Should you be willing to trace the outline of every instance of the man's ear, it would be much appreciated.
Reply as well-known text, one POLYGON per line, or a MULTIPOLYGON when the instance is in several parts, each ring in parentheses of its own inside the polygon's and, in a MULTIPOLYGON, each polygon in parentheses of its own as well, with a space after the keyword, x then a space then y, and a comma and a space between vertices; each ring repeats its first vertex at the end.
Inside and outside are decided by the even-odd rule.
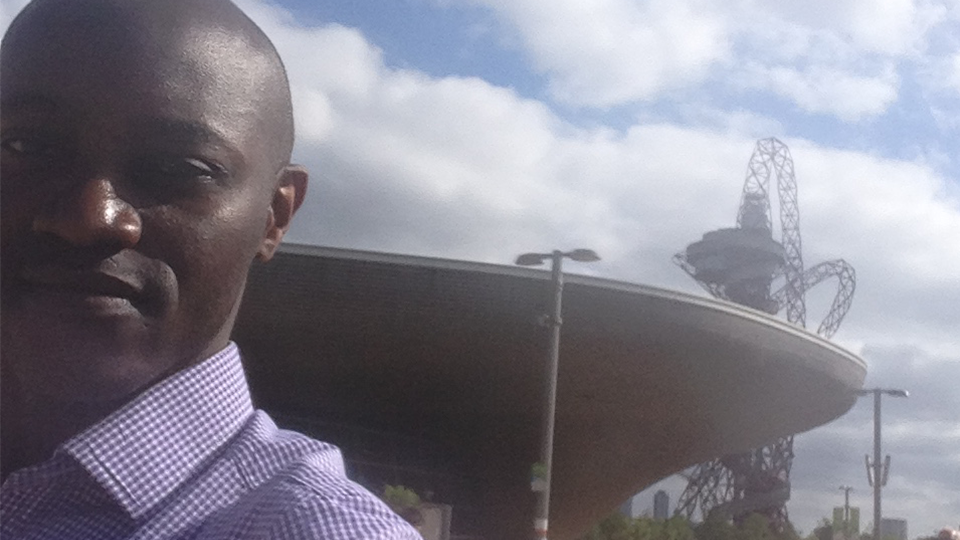
POLYGON ((278 181, 274 192, 263 240, 257 254, 257 259, 264 261, 270 260, 276 251, 289 227, 296 212, 302 204, 306 193, 308 182, 308 172, 304 167, 297 165, 287 165, 278 174, 278 181))

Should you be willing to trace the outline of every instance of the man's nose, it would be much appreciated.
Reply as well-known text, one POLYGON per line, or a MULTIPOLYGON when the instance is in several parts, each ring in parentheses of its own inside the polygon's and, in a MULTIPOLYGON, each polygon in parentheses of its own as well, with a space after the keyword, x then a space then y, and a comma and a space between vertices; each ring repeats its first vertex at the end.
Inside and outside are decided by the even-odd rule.
POLYGON ((95 178, 78 185, 52 201, 34 220, 33 228, 35 232, 52 234, 78 247, 109 246, 114 249, 132 248, 139 242, 142 232, 142 221, 136 209, 117 195, 112 182, 104 178, 95 178))

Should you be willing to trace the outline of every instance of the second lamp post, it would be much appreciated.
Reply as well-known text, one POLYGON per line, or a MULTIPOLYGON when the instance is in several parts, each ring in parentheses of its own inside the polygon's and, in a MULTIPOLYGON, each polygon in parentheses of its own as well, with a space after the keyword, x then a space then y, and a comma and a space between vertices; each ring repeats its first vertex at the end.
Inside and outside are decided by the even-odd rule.
POLYGON ((885 483, 889 469, 889 455, 886 462, 881 462, 881 395, 905 398, 910 394, 903 389, 873 388, 871 389, 864 389, 857 392, 859 396, 867 396, 872 395, 874 399, 874 458, 871 464, 868 454, 866 461, 868 472, 868 477, 874 492, 874 523, 873 540, 881 540, 882 511, 881 506, 881 490, 885 483))

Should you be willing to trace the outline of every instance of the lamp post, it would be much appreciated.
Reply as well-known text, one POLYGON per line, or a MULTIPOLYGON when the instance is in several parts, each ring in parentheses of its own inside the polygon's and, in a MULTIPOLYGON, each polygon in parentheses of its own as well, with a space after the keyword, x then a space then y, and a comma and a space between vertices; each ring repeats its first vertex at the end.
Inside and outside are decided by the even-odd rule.
POLYGON ((587 249, 576 249, 568 252, 556 250, 550 253, 526 253, 518 256, 515 263, 522 266, 534 266, 543 264, 547 260, 551 261, 552 289, 553 293, 550 314, 544 319, 551 331, 551 337, 547 360, 547 375, 545 381, 545 399, 542 423, 540 474, 542 482, 537 493, 537 505, 534 523, 535 538, 539 540, 547 540, 549 525, 549 506, 552 472, 552 463, 558 371, 561 318, 561 306, 563 286, 562 264, 564 257, 579 262, 593 262, 601 259, 594 251, 587 249))
POLYGON ((885 485, 889 471, 890 460, 888 455, 885 462, 881 464, 881 396, 885 394, 894 397, 906 398, 910 395, 905 389, 873 388, 871 389, 864 389, 857 392, 859 396, 873 395, 874 399, 874 458, 872 464, 867 454, 866 459, 868 479, 874 491, 874 529, 873 534, 874 540, 881 540, 880 531, 882 517, 881 506, 881 489, 885 485))

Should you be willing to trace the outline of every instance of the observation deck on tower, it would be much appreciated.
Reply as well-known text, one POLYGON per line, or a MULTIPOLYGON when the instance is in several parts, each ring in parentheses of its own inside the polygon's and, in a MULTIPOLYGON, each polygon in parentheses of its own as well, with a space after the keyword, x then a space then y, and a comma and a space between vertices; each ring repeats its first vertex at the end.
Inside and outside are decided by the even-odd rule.
POLYGON ((711 288, 721 289, 731 301, 770 313, 776 313, 779 307, 770 299, 770 289, 774 276, 784 267, 785 255, 783 246, 771 238, 769 231, 763 229, 727 228, 706 233, 701 241, 689 245, 686 250, 686 260, 693 269, 693 277, 711 288))

